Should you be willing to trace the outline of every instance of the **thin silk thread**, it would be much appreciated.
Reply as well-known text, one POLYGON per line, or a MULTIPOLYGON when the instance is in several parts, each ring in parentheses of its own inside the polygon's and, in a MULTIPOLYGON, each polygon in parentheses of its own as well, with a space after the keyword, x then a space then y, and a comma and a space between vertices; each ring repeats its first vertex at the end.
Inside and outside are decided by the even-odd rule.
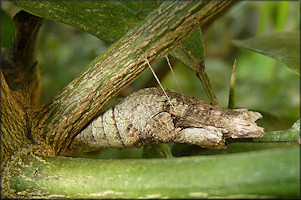
POLYGON ((173 108, 175 110, 176 110, 171 101, 169 97, 165 91, 160 81, 152 68, 147 58, 146 57, 146 61, 148 65, 148 66, 152 72, 156 80, 160 86, 162 90, 167 98, 169 102, 173 108))
POLYGON ((169 67, 172 73, 174 79, 178 88, 179 91, 182 95, 182 92, 179 85, 174 73, 174 72, 170 63, 169 59, 167 55, 165 55, 165 57, 167 61, 169 67))

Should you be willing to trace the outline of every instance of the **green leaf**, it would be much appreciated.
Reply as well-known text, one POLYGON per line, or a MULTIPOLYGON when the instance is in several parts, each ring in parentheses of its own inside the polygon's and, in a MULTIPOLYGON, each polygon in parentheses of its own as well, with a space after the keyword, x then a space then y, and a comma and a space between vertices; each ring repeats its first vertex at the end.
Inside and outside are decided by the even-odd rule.
POLYGON ((202 34, 200 29, 198 29, 192 33, 189 37, 174 49, 170 52, 170 54, 178 59, 184 64, 188 67, 192 69, 193 71, 197 71, 197 67, 204 59, 204 47, 202 38, 202 34))
POLYGON ((240 47, 245 48, 249 50, 254 51, 275 59, 281 62, 298 74, 300 75, 300 40, 299 36, 300 32, 298 31, 291 32, 286 32, 269 35, 258 37, 242 40, 234 40, 232 41, 234 45, 240 47))
POLYGON ((14 4, 32 14, 40 17, 67 24, 76 27, 97 37, 109 43, 113 43, 123 36, 129 30, 138 24, 143 19, 154 9, 162 3, 161 1, 85 1, 15 1, 14 4))

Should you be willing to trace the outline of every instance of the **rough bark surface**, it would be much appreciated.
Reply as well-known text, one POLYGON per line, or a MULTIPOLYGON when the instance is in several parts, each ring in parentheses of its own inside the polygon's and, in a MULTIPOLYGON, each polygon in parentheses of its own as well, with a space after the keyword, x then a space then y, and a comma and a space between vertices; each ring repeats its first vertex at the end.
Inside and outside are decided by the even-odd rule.
POLYGON ((170 90, 166 90, 168 98, 161 89, 155 88, 147 88, 134 93, 127 97, 113 108, 111 108, 102 115, 93 120, 92 123, 76 136, 69 149, 69 153, 80 151, 88 151, 105 148, 118 148, 137 147, 152 143, 162 143, 173 142, 195 144, 207 148, 225 148, 225 138, 251 138, 262 137, 264 134, 263 129, 257 126, 255 122, 262 117, 260 113, 249 111, 246 109, 239 109, 231 110, 211 105, 203 101, 180 94, 170 90))

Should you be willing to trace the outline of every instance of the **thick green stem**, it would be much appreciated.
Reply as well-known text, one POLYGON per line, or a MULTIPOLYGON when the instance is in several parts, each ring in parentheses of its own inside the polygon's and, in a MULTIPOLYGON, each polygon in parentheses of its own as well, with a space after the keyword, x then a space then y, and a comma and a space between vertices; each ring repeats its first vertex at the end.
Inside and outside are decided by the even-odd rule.
POLYGON ((76 135, 97 113, 101 108, 140 75, 147 68, 146 59, 152 64, 165 55, 180 42, 184 40, 190 33, 228 5, 231 2, 225 1, 186 1, 178 2, 168 1, 163 4, 146 18, 142 25, 132 30, 108 49, 99 57, 94 60, 81 74, 41 109, 37 111, 33 126, 37 139, 46 139, 46 142, 52 146, 54 151, 58 154, 70 144, 76 135))
POLYGON ((10 185, 20 197, 29 198, 37 197, 42 198, 134 198, 211 198, 209 197, 230 198, 296 198, 300 197, 299 191, 300 187, 299 172, 299 147, 292 147, 285 149, 275 149, 244 153, 198 157, 187 157, 167 159, 112 160, 98 160, 63 158, 64 157, 36 159, 37 157, 28 156, 19 161, 15 168, 18 172, 13 175, 11 179, 10 185))

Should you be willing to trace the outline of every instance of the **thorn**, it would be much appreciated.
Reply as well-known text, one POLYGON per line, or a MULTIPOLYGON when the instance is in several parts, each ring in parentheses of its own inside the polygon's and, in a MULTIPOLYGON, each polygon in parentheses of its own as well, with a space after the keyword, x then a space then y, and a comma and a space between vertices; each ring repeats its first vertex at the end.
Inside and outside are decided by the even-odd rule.
POLYGON ((231 109, 235 109, 235 94, 236 90, 235 92, 236 78, 236 58, 234 61, 233 69, 230 82, 229 98, 228 104, 228 108, 231 109))

